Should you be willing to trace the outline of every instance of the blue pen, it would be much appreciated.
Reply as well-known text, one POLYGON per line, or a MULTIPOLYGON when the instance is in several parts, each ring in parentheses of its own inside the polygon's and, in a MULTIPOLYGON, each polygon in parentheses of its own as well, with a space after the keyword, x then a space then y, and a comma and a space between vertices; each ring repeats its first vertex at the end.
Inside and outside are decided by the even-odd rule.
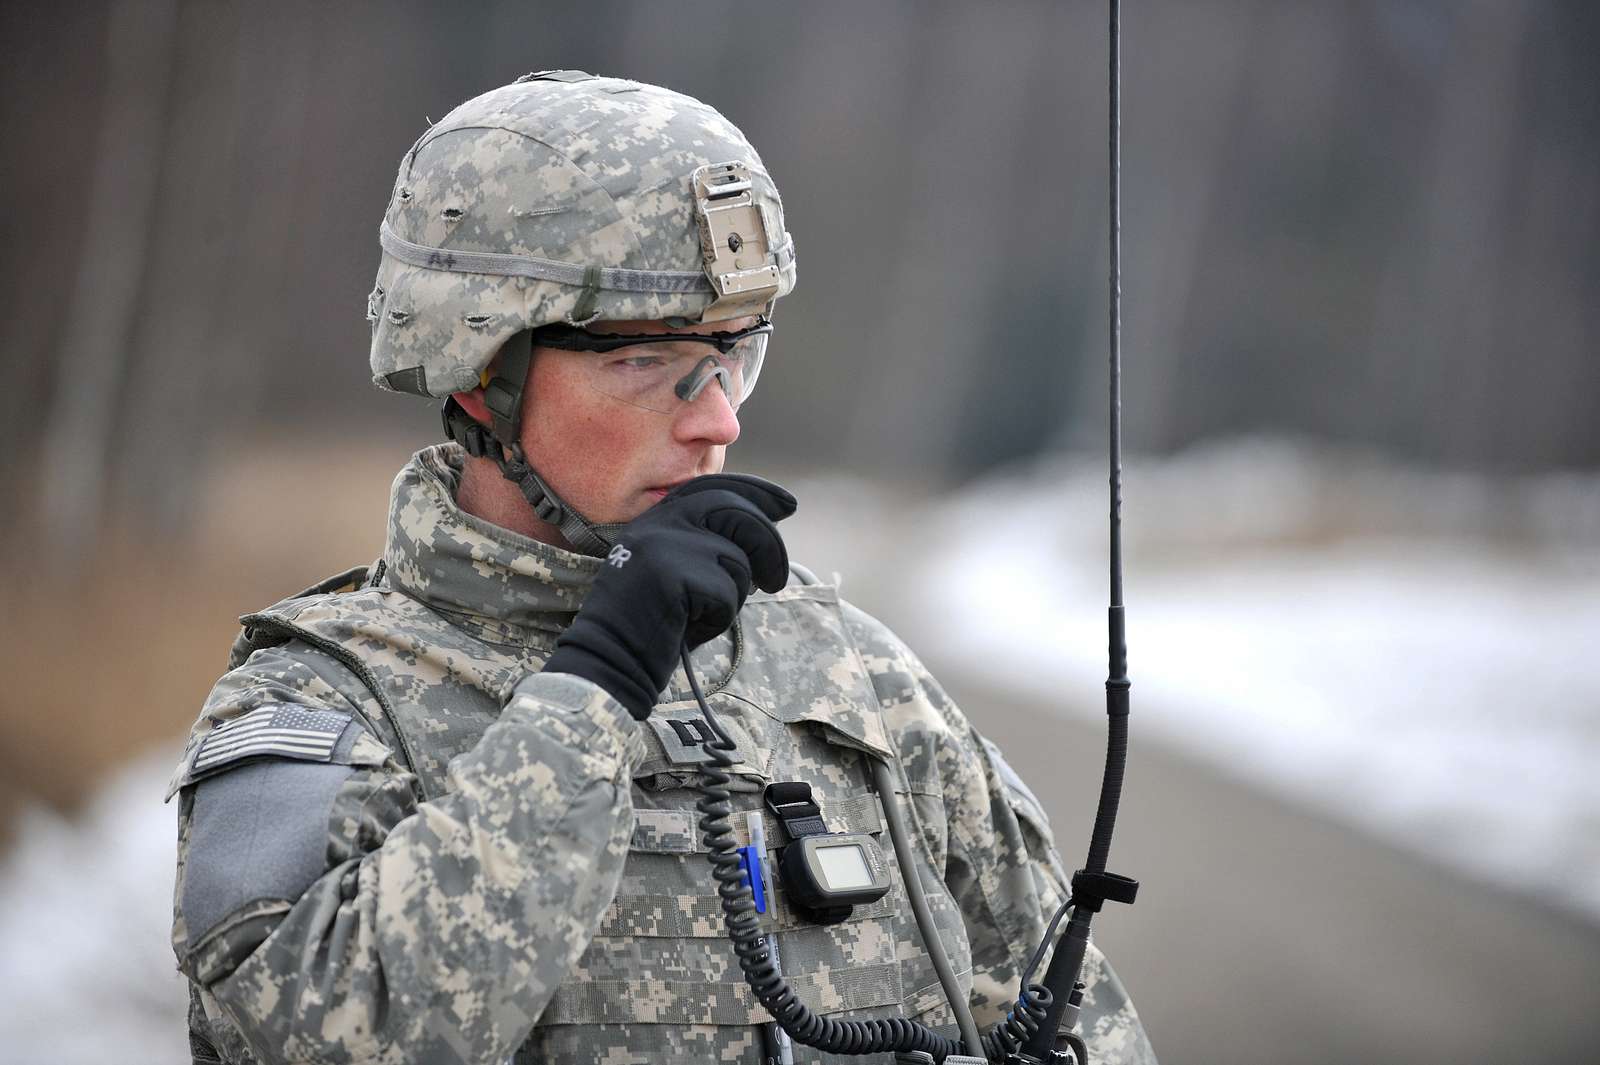
MULTIPOLYGON (((758 912, 765 913, 767 908, 765 887, 767 882, 766 850, 763 815, 759 810, 747 813, 747 824, 751 842, 747 852, 749 858, 747 865, 757 903, 758 912)), ((793 1054, 792 1043, 788 1033, 774 1022, 768 1022, 769 1033, 778 1050, 779 1065, 793 1065, 793 1054)), ((764 939, 775 970, 781 975, 781 967, 776 934, 768 933, 764 939)))

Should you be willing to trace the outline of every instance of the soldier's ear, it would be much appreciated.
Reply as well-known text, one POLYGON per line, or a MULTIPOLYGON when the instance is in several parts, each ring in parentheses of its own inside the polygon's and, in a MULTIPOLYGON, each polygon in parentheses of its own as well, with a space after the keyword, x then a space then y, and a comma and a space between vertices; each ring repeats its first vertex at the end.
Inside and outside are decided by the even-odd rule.
POLYGON ((485 388, 499 370, 501 361, 498 354, 480 373, 478 387, 471 390, 452 393, 453 398, 474 420, 487 427, 492 424, 492 416, 487 407, 485 399, 485 388))
POLYGON ((532 344, 533 331, 523 331, 511 337, 480 372, 478 388, 452 393, 452 399, 466 414, 480 425, 499 435, 503 428, 502 421, 510 418, 510 412, 515 411, 517 424, 514 435, 520 437, 528 407, 526 394, 531 380, 535 353, 532 344), (514 384, 502 378, 503 373, 521 377, 514 384), (495 408, 490 407, 491 397, 496 401, 495 408))
POLYGON ((487 408, 482 387, 471 390, 453 393, 452 397, 470 417, 481 424, 487 426, 491 424, 491 416, 487 408))

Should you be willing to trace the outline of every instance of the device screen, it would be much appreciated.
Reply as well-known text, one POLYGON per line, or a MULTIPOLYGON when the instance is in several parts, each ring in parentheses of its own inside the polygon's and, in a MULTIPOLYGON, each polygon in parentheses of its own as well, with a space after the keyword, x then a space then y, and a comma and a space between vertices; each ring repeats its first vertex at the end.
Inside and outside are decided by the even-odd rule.
POLYGON ((841 890, 863 888, 872 885, 872 878, 859 843, 841 846, 820 847, 815 851, 827 888, 834 890, 841 890))

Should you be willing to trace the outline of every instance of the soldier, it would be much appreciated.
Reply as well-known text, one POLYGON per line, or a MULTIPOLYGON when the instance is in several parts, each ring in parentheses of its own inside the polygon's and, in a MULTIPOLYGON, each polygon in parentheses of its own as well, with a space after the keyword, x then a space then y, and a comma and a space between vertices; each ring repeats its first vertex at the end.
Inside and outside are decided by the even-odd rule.
MULTIPOLYGON (((380 233, 384 256, 368 306, 374 379, 383 388, 443 399, 448 443, 420 451, 396 478, 383 557, 245 618, 226 673, 209 695, 168 791, 181 797, 173 947, 191 988, 190 1039, 195 1062, 760 1062, 766 1013, 741 978, 693 812, 706 731, 678 660, 683 645, 738 753, 731 798, 741 825, 773 782, 804 782, 830 830, 881 835, 885 822, 871 767, 888 766, 941 939, 981 1026, 1002 1019, 1066 882, 1045 815, 1024 785, 896 636, 788 559, 776 525, 795 505, 782 488, 720 471, 768 348, 772 305, 795 285, 795 256, 776 189, 744 135, 708 105, 650 85, 559 70, 531 75, 465 103, 427 131, 404 157, 380 233)), ((797 995, 827 1017, 953 1020, 893 862, 889 894, 826 924, 778 882, 762 919, 797 995)), ((1096 1063, 1154 1061, 1135 1011, 1110 967, 1091 953, 1083 1030, 1096 1063)), ((794 1061, 845 1061, 796 1044, 794 1061)), ((764 826, 773 846, 786 841, 782 820, 764 826)))

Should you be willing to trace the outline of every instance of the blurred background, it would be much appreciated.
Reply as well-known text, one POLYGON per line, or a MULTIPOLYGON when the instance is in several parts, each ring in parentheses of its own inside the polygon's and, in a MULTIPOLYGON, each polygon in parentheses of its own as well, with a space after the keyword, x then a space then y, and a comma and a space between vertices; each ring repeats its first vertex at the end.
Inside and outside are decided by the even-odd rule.
MULTIPOLYGON (((182 1060, 182 989, 167 946, 175 811, 159 802, 186 729, 223 664, 238 616, 379 552, 389 480, 413 450, 440 438, 433 407, 370 388, 363 303, 378 262, 376 232, 398 160, 431 118, 528 70, 569 67, 660 83, 712 102, 750 135, 782 189, 801 272, 732 465, 784 480, 803 502, 787 529, 793 553, 903 634, 1046 800, 1069 863, 1085 848, 1101 764, 1105 578, 1106 24, 1100 3, 221 3, 211 0, 64 1, 0 6, 3 230, 0 246, 0 588, 0 1061, 182 1060)), ((1135 747, 1112 866, 1146 881, 1138 907, 1108 911, 1096 924, 1165 1062, 1593 1062, 1600 1021, 1600 319, 1600 8, 1580 0, 1391 0, 1334 4, 1165 1, 1125 5, 1123 217, 1127 568, 1135 747)))

